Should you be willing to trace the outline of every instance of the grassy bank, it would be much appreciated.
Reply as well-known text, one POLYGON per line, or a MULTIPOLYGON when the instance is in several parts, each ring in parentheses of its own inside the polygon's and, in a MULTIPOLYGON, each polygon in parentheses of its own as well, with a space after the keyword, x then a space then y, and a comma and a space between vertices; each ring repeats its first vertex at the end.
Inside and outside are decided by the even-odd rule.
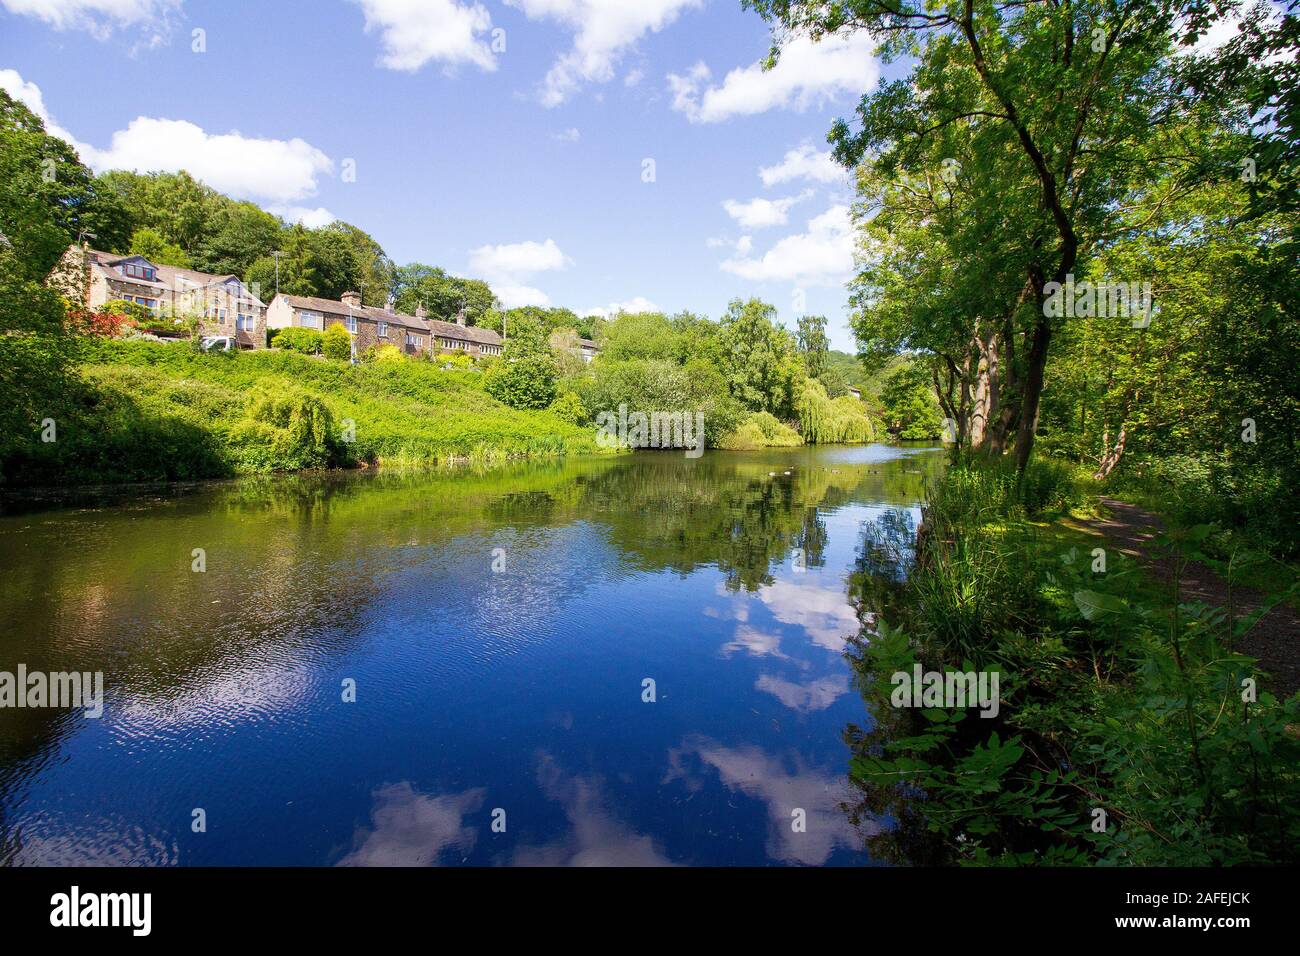
POLYGON ((442 370, 429 363, 405 361, 357 365, 283 352, 201 353, 183 344, 82 339, 63 377, 32 399, 31 427, 6 437, 0 451, 4 480, 12 485, 211 478, 265 472, 354 465, 423 466, 464 458, 481 461, 596 452, 592 433, 546 412, 510 409, 484 392, 475 373, 442 370), (42 422, 53 421, 53 441, 41 441, 42 422))
MULTIPOLYGON (((872 839, 882 858, 927 863, 1198 865, 1295 862, 1300 828, 1300 749, 1295 732, 1300 696, 1281 702, 1261 688, 1265 681, 1252 660, 1233 649, 1252 622, 1219 609, 1184 603, 1177 586, 1157 587, 1106 542, 1070 526, 1070 513, 1087 505, 1089 489, 1065 466, 1039 461, 1021 483, 1004 467, 959 462, 931 487, 911 579, 892 587, 865 573, 858 578, 863 611, 875 614, 854 656, 876 723, 869 732, 853 731, 853 776, 861 791, 861 812, 889 816, 897 823, 872 839), (977 707, 895 707, 893 675, 918 665, 927 671, 998 674, 1000 703, 995 717, 981 717, 977 707)), ((1211 529, 1193 525, 1156 542, 1178 565, 1199 558, 1211 529)), ((886 542, 868 542, 867 556, 883 554, 886 542)))

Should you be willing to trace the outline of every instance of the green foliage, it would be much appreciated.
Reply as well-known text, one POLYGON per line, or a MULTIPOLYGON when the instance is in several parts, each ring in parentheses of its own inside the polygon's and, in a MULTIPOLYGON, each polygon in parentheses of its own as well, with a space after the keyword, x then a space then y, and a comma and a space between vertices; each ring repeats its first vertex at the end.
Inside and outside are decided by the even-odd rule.
POLYGON ((236 451, 236 460, 240 471, 253 472, 322 468, 344 463, 345 459, 330 410, 320 398, 303 391, 265 390, 250 397, 242 417, 231 429, 229 438, 236 451))
POLYGON ((155 264, 168 265, 184 268, 192 268, 191 259, 180 246, 167 240, 159 231, 151 227, 141 227, 133 233, 128 251, 132 254, 141 255, 155 264))
POLYGON ((565 391, 558 396, 549 407, 549 411, 559 419, 573 425, 578 425, 588 420, 589 417, 580 397, 572 391, 565 391))
POLYGON ((529 409, 539 409, 548 407, 555 399, 558 374, 554 361, 548 354, 526 354, 515 359, 507 355, 504 360, 488 371, 484 377, 484 388, 491 395, 512 408, 529 409))
POLYGON ((0 338, 0 358, 21 360, 0 363, 0 381, 17 386, 23 402, 12 409, 15 430, 0 437, 0 473, 9 484, 195 479, 250 472, 373 462, 417 466, 464 458, 497 459, 597 452, 593 434, 547 412, 517 411, 501 405, 482 391, 478 374, 443 371, 430 363, 405 360, 356 365, 320 361, 288 350, 204 354, 172 344, 135 340, 81 340, 75 354, 59 355, 62 340, 0 338), (58 422, 58 442, 41 443, 39 423, 47 415, 58 422), (355 422, 355 441, 340 443, 343 433, 342 422, 355 422), (263 398, 292 397, 288 405, 265 404, 263 398), (319 408, 329 410, 333 433, 319 408))
POLYGON ((321 354, 324 336, 322 332, 316 330, 296 327, 287 327, 271 331, 271 347, 307 354, 321 354))
POLYGON ((792 336, 775 323, 776 311, 774 307, 754 298, 744 302, 734 299, 723 318, 718 336, 722 370, 732 396, 751 411, 767 411, 782 419, 792 417, 796 385, 802 375, 792 336))
POLYGON ((926 370, 919 362, 898 367, 886 378, 879 396, 883 409, 885 427, 898 438, 906 440, 935 440, 942 436, 941 411, 929 382, 926 370))
POLYGON ((829 341, 825 331, 827 319, 823 316, 809 315, 800 315, 797 320, 798 326, 797 334, 798 348, 804 360, 806 371, 809 377, 818 378, 827 372, 828 365, 829 341))
POLYGON ((835 399, 830 399, 823 385, 816 380, 808 379, 803 382, 796 407, 800 431, 805 441, 813 444, 836 443, 857 443, 873 441, 876 427, 866 413, 866 407, 858 400, 846 395, 835 399))
POLYGON ((715 445, 738 426, 745 413, 738 403, 729 395, 721 372, 708 361, 696 360, 683 365, 663 360, 608 361, 603 357, 591 366, 591 375, 575 382, 584 406, 593 417, 603 412, 617 413, 621 405, 629 411, 704 414, 706 443, 715 445))
POLYGON ((1300 741, 1286 728, 1300 712, 1300 694, 1283 703, 1265 691, 1256 703, 1242 700, 1242 678, 1258 673, 1254 662, 1232 650, 1258 617, 1235 618, 1222 610, 1184 603, 1177 584, 1210 532, 1205 526, 1174 533, 1161 543, 1173 563, 1172 592, 1154 589, 1114 550, 1105 571, 1097 570, 1088 536, 1033 520, 1080 504, 1084 492, 1071 467, 1037 460, 1020 481, 1012 464, 958 461, 929 491, 912 575, 906 586, 863 594, 864 608, 884 618, 855 648, 856 667, 877 724, 870 732, 854 731, 852 775, 862 789, 864 812, 893 815, 899 825, 872 840, 882 858, 908 862, 994 864, 1222 865, 1294 861, 1300 826, 1300 741), (924 671, 998 672, 1000 708, 990 719, 959 709, 920 710, 893 705, 890 679, 920 663, 924 671), (1106 829, 1093 831, 1096 808, 1106 812, 1106 829))
POLYGON ((801 445, 805 442, 796 430, 783 423, 766 411, 748 414, 735 430, 721 438, 718 443, 719 447, 732 450, 750 450, 772 447, 792 447, 801 445))
POLYGON ((341 323, 333 323, 326 329, 322 335, 320 346, 322 354, 331 359, 346 361, 350 360, 352 352, 352 337, 341 323))
POLYGON ((442 269, 417 262, 395 268, 393 289, 397 311, 413 315, 418 307, 424 305, 430 318, 453 322, 462 308, 469 325, 482 325, 494 309, 495 297, 487 283, 480 280, 451 276, 442 269))

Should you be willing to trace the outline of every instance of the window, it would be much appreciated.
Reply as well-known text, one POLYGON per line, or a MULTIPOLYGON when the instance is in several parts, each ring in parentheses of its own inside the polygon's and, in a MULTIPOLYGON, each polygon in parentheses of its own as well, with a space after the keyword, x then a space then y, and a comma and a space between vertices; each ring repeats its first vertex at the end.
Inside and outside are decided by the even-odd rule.
POLYGON ((224 324, 226 320, 226 308, 218 308, 218 316, 220 323, 224 324))
POLYGON ((380 337, 387 337, 388 333, 388 323, 383 321, 378 321, 377 336, 380 337))
POLYGON ((255 316, 241 314, 237 316, 236 327, 238 331, 255 331, 255 316))
POLYGON ((345 318, 345 327, 348 332, 355 333, 358 331, 358 323, 355 316, 350 315, 345 318))
POLYGON ((299 323, 300 327, 314 329, 319 331, 323 331, 323 314, 318 312, 306 311, 299 311, 299 323))
POLYGON ((406 345, 409 346, 422 347, 422 341, 421 337, 407 332, 406 337, 406 345))
POLYGON ((141 279, 152 282, 156 280, 156 271, 154 268, 134 263, 124 263, 121 268, 124 275, 131 278, 141 279))

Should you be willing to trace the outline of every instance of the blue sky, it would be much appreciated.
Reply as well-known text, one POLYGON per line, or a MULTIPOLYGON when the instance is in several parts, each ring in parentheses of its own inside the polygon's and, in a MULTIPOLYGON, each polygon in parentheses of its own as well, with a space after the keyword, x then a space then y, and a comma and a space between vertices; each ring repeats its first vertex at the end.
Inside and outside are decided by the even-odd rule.
POLYGON ((792 46, 779 70, 763 73, 755 66, 771 44, 765 23, 734 0, 322 0, 309 3, 193 0, 0 0, 0 86, 24 99, 95 168, 187 168, 221 190, 314 224, 335 216, 368 230, 397 263, 419 261, 487 279, 507 302, 564 305, 581 312, 647 302, 669 312, 687 308, 717 318, 730 298, 757 295, 776 305, 788 326, 800 307, 829 316, 834 346, 851 350, 843 282, 851 268, 848 181, 828 163, 825 135, 834 117, 848 115, 879 69, 865 38, 792 46))

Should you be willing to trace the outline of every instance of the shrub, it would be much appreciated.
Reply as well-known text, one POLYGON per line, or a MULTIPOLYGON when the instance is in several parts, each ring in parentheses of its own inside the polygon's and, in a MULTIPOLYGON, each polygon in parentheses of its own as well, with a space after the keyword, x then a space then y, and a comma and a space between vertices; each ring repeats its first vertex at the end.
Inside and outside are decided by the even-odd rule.
POLYGON ((289 327, 273 331, 271 345, 275 347, 304 354, 317 354, 321 352, 323 336, 321 332, 312 329, 289 327))
POLYGON ((875 434, 875 428, 862 403, 848 395, 830 400, 824 386, 816 380, 808 379, 803 383, 796 406, 802 438, 811 443, 859 443, 871 441, 875 434))
POLYGON ((398 347, 390 343, 377 343, 366 348, 360 355, 360 361, 368 363, 392 363, 405 361, 406 357, 398 347))
POLYGON ((249 401, 243 417, 231 430, 231 439, 239 445, 238 455, 249 470, 295 470, 326 467, 342 463, 343 457, 340 439, 334 433, 333 415, 321 399, 302 391, 277 391, 265 390, 254 395, 249 401))
POLYGON ((473 367, 474 363, 473 358, 465 352, 460 350, 449 350, 451 351, 440 352, 437 357, 438 363, 442 365, 449 365, 453 368, 463 370, 473 367))
POLYGON ((748 450, 769 447, 794 447, 804 443, 799 433, 793 428, 781 422, 769 412, 758 412, 751 414, 733 431, 720 439, 718 447, 731 450, 748 450))
POLYGON ((577 394, 571 391, 567 391, 558 396, 548 409, 563 421, 576 425, 580 424, 587 419, 587 412, 581 400, 577 394))
POLYGON ((327 358, 344 361, 350 360, 352 352, 352 337, 343 325, 334 323, 323 333, 321 343, 321 351, 327 358))
POLYGON ((520 358, 508 360, 493 367, 485 377, 484 388, 488 393, 510 407, 522 409, 539 409, 547 407, 555 399, 557 372, 554 361, 548 355, 532 354, 520 358))

